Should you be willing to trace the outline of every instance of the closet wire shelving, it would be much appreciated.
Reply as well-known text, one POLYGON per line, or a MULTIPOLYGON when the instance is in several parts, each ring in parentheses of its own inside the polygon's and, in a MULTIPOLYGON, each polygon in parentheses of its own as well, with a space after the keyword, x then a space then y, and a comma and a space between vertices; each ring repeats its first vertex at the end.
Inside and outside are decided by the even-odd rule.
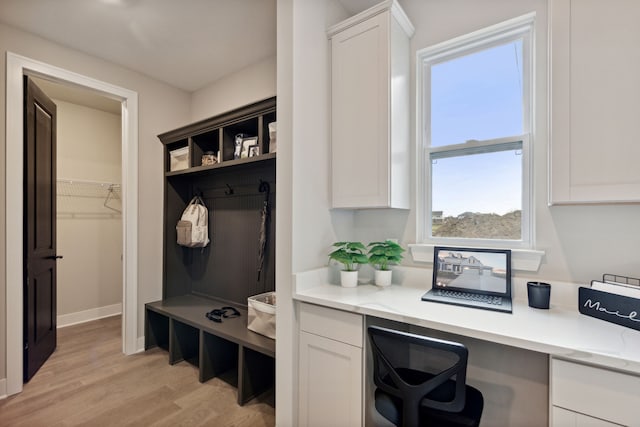
POLYGON ((92 218, 96 219, 105 218, 120 218, 121 214, 121 184, 107 182, 73 179, 57 179, 57 189, 58 205, 57 214, 58 218, 92 218), (98 203, 100 199, 103 203, 98 203))

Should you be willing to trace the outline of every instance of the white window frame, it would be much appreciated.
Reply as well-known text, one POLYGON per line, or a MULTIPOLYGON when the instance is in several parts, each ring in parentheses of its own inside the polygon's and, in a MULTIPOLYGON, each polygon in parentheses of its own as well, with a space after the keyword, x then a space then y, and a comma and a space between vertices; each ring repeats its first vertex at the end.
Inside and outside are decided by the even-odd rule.
POLYGON ((416 200, 417 242, 428 245, 446 245, 472 247, 495 247, 531 249, 535 246, 532 162, 532 154, 534 114, 533 100, 534 86, 535 39, 534 35, 535 13, 531 13, 418 51, 416 63, 417 71, 417 145, 417 195, 416 200), (430 147, 431 116, 430 111, 430 78, 431 66, 439 63, 503 44, 522 38, 523 76, 523 134, 482 141, 474 141, 453 145, 430 147), (473 151, 481 150, 485 147, 505 144, 522 140, 522 228, 520 240, 481 239, 469 238, 447 238, 431 236, 432 209, 431 198, 431 153, 456 149, 473 151))

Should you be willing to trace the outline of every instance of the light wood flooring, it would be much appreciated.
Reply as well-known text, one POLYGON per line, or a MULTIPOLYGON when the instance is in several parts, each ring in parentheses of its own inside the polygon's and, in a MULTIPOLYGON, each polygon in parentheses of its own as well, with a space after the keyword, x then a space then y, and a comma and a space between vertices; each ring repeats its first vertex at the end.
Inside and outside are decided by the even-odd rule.
POLYGON ((273 402, 273 392, 269 392, 241 407, 236 404, 236 388, 218 378, 199 384, 197 367, 184 362, 169 366, 167 352, 158 348, 127 357, 121 351, 121 317, 116 316, 58 330, 58 347, 52 356, 24 388, 22 393, 0 401, 0 426, 51 427, 74 426, 221 426, 250 427, 273 426, 275 422, 275 409, 268 404, 273 402))

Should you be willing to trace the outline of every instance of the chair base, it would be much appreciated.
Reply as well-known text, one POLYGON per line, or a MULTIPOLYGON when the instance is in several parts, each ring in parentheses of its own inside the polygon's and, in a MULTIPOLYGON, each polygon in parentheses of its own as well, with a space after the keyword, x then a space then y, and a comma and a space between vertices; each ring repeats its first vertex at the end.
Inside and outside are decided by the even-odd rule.
MULTIPOLYGON (((441 427, 455 427, 459 426, 470 427, 476 427, 479 425, 483 409, 483 397, 480 391, 468 385, 466 387, 466 404, 462 411, 458 412, 449 412, 432 409, 424 406, 420 406, 420 426, 441 427)), ((398 427, 403 426, 402 413, 403 406, 401 400, 376 388, 375 395, 375 406, 377 411, 386 419, 398 427)), ((407 427, 419 427, 417 426, 404 426, 407 427)))

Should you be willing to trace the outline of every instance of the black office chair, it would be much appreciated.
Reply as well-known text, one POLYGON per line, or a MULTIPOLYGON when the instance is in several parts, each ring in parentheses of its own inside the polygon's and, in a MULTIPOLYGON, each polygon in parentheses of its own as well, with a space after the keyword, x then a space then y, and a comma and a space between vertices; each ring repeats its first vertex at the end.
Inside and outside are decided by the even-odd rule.
POLYGON ((478 426, 483 410, 483 396, 478 390, 466 384, 466 373, 468 354, 467 348, 461 344, 374 326, 369 326, 368 333, 373 351, 375 392, 375 408, 382 416, 397 426, 414 427, 426 425, 442 427, 455 426, 478 426), (418 369, 427 366, 431 368, 418 369))

